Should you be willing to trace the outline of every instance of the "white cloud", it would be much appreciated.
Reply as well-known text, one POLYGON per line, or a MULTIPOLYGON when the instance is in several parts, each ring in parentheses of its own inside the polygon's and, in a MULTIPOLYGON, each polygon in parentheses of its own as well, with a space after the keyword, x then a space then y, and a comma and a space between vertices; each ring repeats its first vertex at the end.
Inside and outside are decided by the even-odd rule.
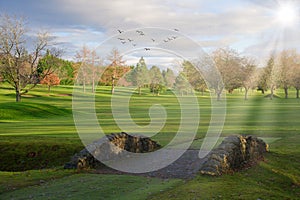
MULTIPOLYGON (((60 0, 48 1, 44 4, 30 0, 26 2, 19 0, 13 2, 7 1, 0 2, 0 7, 7 11, 21 13, 28 16, 32 24, 39 27, 42 25, 49 28, 57 37, 57 41, 63 44, 66 48, 69 56, 78 48, 84 44, 94 47, 98 44, 116 34, 118 29, 127 30, 135 28, 150 27, 158 27, 172 30, 175 28, 179 29, 181 33, 191 38, 207 49, 211 49, 226 46, 231 46, 246 54, 253 54, 253 56, 258 56, 266 53, 268 48, 272 48, 274 39, 281 40, 281 46, 286 47, 300 46, 298 36, 299 31, 298 27, 293 29, 286 30, 286 38, 279 37, 282 31, 274 21, 276 14, 276 9, 280 3, 285 1, 273 0, 267 0, 263 1, 253 0, 231 0, 225 1, 213 0, 209 1, 205 0, 191 0, 187 1, 177 0, 172 1, 146 0, 118 0, 112 1, 92 0, 88 1, 78 0, 60 0)), ((110 45, 104 46, 109 49, 113 46, 121 48, 124 47, 115 41, 110 45)), ((184 51, 184 44, 175 43, 173 49, 179 48, 184 51)), ((155 38, 167 36, 159 33, 155 38)), ((295 5, 299 7, 299 2, 294 0, 295 5)), ((147 43, 142 43, 145 46, 150 45, 147 43)), ((168 45, 162 43, 161 46, 168 45)))

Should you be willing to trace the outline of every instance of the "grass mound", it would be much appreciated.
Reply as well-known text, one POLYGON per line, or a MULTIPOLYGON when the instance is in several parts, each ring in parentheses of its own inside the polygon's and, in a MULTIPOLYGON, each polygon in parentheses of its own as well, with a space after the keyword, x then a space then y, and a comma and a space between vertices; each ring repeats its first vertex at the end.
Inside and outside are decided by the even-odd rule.
MULTIPOLYGON (((23 171, 33 169, 41 169, 54 167, 59 166, 63 166, 65 162, 69 161, 70 157, 84 147, 79 140, 76 141, 64 139, 62 142, 60 139, 44 139, 36 137, 24 137, 23 139, 19 138, 14 140, 11 136, 9 140, 4 140, 0 142, 0 159, 2 161, 0 167, 0 171, 23 171)), ((0 136, 4 139, 5 136, 0 136)))

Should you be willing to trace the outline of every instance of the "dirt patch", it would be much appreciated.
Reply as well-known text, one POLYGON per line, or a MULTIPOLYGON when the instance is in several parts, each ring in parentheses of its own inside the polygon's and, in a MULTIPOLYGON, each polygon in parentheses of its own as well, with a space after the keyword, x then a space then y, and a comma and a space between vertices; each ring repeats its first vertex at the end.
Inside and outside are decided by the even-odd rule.
POLYGON ((95 170, 95 173, 104 174, 122 174, 139 175, 149 177, 156 177, 166 179, 173 178, 186 179, 190 179, 196 176, 199 172, 200 168, 204 161, 203 159, 199 159, 198 154, 199 154, 199 150, 187 150, 181 157, 171 164, 166 167, 156 171, 145 173, 137 174, 127 173, 115 170, 108 167, 104 167, 100 169, 95 170))

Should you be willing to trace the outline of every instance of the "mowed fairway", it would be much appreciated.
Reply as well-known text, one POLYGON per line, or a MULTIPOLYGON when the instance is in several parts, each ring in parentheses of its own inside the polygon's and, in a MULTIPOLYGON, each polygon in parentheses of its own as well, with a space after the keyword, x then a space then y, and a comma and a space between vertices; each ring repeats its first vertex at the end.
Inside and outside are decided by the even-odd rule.
MULTIPOLYGON (((75 129, 72 113, 72 96, 73 88, 69 86, 55 86, 49 94, 44 86, 39 86, 23 98, 21 103, 14 103, 14 90, 9 90, 5 84, 0 86, 0 165, 2 172, 0 172, 0 199, 80 199, 84 198, 93 199, 232 199, 297 199, 300 195, 300 122, 300 102, 291 90, 290 99, 277 98, 270 100, 256 91, 252 91, 248 101, 243 100, 243 93, 236 91, 232 94, 227 94, 227 116, 221 137, 233 134, 252 134, 266 139, 270 144, 270 152, 266 156, 266 160, 253 168, 237 173, 216 178, 198 175, 195 179, 189 181, 175 180, 163 180, 136 176, 91 174, 92 172, 80 172, 62 169, 63 164, 69 160, 70 156, 84 148, 75 129)), ((139 125, 146 125, 150 122, 149 109, 153 104, 160 104, 165 108, 167 115, 166 124, 158 134, 152 137, 162 145, 166 145, 175 135, 180 124, 180 107, 175 96, 169 90, 159 96, 152 96, 146 88, 142 96, 134 94, 131 98, 129 106, 130 113, 134 121, 139 125)), ((109 87, 98 87, 95 100, 97 117, 105 134, 121 131, 114 119, 111 108, 111 97, 109 87)), ((210 100, 206 93, 203 97, 199 93, 200 121, 195 141, 190 148, 199 149, 208 128, 211 115, 210 100)), ((130 88, 120 88, 120 91, 128 92, 130 88)), ((282 91, 277 91, 279 96, 283 96, 282 91)))

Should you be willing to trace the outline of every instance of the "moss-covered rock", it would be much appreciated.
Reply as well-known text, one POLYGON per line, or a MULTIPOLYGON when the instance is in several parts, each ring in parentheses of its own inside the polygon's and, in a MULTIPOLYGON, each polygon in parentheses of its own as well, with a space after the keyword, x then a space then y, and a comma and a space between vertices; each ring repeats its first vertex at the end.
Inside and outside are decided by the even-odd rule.
POLYGON ((123 157, 127 152, 136 153, 142 153, 151 152, 161 147, 158 143, 150 139, 150 138, 139 135, 135 135, 133 136, 123 132, 120 133, 108 135, 92 143, 87 146, 83 150, 76 154, 71 158, 71 161, 65 164, 64 168, 68 169, 75 168, 79 169, 98 168, 104 165, 98 160, 104 161, 108 161, 117 159, 123 157))

